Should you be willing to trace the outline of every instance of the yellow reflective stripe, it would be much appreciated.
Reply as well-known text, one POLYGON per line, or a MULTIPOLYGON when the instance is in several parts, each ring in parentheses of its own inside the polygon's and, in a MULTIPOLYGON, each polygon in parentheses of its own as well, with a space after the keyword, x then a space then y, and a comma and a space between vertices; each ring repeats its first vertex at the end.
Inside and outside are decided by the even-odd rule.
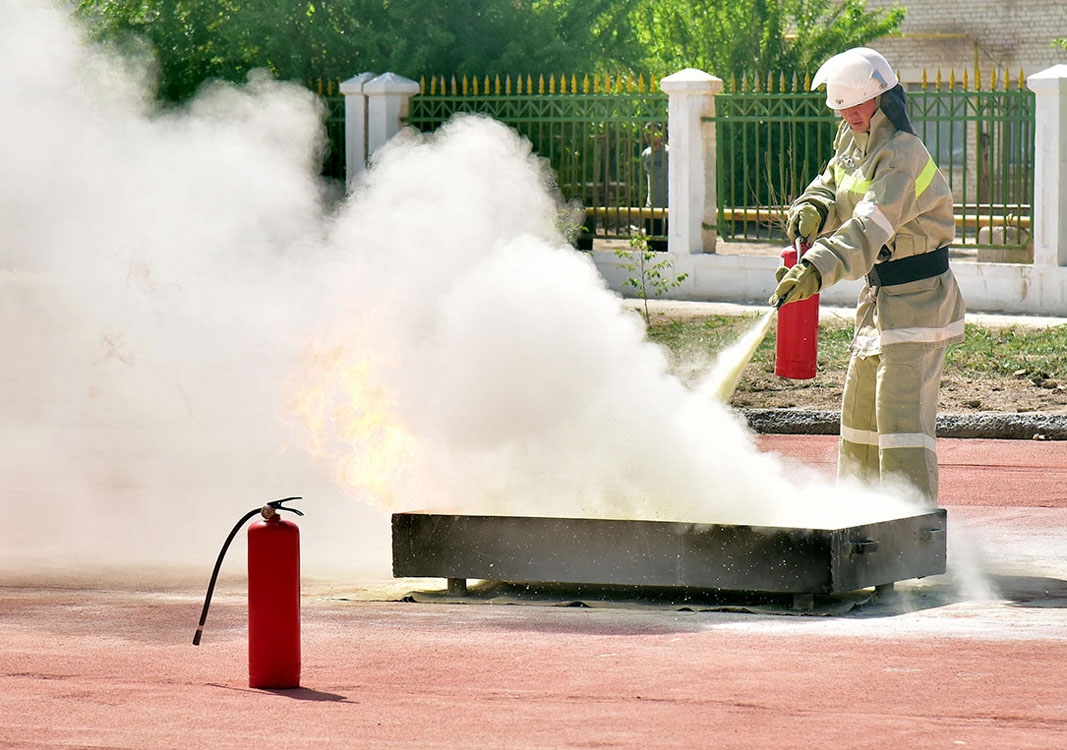
POLYGON ((834 169, 836 182, 840 188, 853 193, 864 195, 867 191, 870 185, 870 180, 864 180, 859 173, 848 174, 842 167, 835 165, 834 169))
POLYGON ((930 158, 916 180, 915 187, 916 200, 928 188, 933 178, 937 171, 937 167, 932 158, 930 158))

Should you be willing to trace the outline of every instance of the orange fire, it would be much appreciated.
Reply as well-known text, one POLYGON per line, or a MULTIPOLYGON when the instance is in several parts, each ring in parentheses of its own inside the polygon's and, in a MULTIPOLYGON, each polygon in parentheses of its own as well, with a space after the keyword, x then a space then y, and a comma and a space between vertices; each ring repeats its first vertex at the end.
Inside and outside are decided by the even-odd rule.
POLYGON ((366 497, 369 502, 386 510, 393 509, 397 481, 413 456, 415 440, 402 426, 394 413, 392 396, 382 384, 380 376, 385 361, 349 345, 320 343, 311 344, 306 355, 306 369, 297 388, 298 392, 288 406, 287 412, 299 418, 306 429, 308 449, 315 458, 329 465, 334 480, 345 489, 366 497))

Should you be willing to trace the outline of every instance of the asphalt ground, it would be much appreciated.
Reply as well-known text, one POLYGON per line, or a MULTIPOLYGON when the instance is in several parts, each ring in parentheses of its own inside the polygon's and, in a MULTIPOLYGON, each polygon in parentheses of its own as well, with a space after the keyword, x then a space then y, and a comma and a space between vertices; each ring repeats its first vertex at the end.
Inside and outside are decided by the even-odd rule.
MULTIPOLYGON (((1064 748, 1067 739, 1067 441, 941 440, 942 502, 949 514, 949 574, 900 583, 893 598, 871 598, 837 616, 665 609, 626 602, 592 602, 581 608, 550 599, 527 605, 404 602, 406 591, 439 588, 441 581, 308 580, 304 581, 302 687, 293 691, 248 689, 245 598, 239 582, 227 581, 215 599, 202 646, 190 645, 202 600, 200 576, 101 580, 97 585, 52 583, 0 587, 0 748, 748 748, 795 747, 1064 748)), ((832 473, 836 441, 833 436, 761 435, 759 445, 832 473)))

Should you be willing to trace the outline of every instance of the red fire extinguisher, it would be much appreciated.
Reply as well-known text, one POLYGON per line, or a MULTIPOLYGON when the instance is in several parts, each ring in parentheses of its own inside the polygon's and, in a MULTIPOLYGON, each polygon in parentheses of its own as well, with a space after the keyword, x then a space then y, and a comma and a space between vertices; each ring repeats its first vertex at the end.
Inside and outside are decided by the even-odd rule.
POLYGON ((283 506, 284 502, 299 500, 301 497, 288 497, 270 502, 245 514, 230 532, 219 554, 211 577, 198 627, 193 639, 193 645, 199 645, 203 631, 212 594, 226 551, 239 529, 257 513, 263 516, 248 529, 248 619, 249 641, 249 686, 255 688, 299 688, 301 662, 300 643, 300 597, 299 530, 295 523, 281 519, 278 511, 287 511, 303 516, 300 510, 283 506))
MULTIPOLYGON (((779 305, 776 336, 775 375, 792 379, 813 379, 816 373, 817 341, 819 314, 819 294, 808 299, 779 305)), ((781 257, 784 265, 788 268, 794 266, 809 246, 798 238, 795 245, 782 250, 781 257)))

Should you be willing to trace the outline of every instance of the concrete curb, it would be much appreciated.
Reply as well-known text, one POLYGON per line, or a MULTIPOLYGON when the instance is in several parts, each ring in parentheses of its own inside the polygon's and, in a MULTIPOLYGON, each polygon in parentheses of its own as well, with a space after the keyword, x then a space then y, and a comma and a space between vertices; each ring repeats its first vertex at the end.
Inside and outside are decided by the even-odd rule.
MULTIPOLYGON (((949 438, 1030 439, 1067 440, 1067 415, 1056 415, 1032 413, 1012 413, 982 412, 971 414, 942 414, 938 416, 937 436, 949 438)), ((747 409, 743 411, 751 429, 760 434, 839 434, 840 412, 823 410, 777 409, 747 409)))

